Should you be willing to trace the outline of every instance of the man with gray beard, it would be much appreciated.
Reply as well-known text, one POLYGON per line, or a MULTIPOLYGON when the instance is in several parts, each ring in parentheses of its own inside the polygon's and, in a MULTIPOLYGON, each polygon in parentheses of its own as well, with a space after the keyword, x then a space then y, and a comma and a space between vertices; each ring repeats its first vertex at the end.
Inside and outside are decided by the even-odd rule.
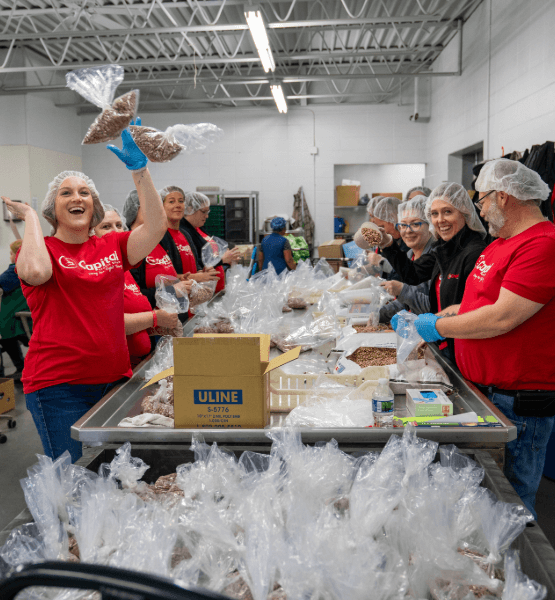
POLYGON ((505 474, 527 507, 534 515, 535 496, 542 476, 547 446, 555 420, 555 346, 553 339, 555 316, 555 225, 545 219, 539 207, 549 196, 550 190, 537 173, 514 160, 500 159, 485 163, 476 182, 479 199, 476 205, 489 225, 489 233, 498 238, 484 250, 467 280, 462 304, 447 309, 438 315, 420 315, 415 324, 422 338, 429 342, 455 337, 456 362, 465 378, 475 383, 517 427, 517 439, 506 444, 505 474))

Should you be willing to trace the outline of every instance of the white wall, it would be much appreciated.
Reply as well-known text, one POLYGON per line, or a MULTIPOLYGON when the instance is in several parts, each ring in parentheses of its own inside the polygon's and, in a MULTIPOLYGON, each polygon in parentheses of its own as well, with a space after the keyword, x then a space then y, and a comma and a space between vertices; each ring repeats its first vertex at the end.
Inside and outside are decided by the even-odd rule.
MULTIPOLYGON (((421 184, 425 176, 425 164, 371 164, 335 165, 334 172, 334 186, 341 185, 343 179, 361 181, 361 195, 367 194, 371 198, 373 194, 384 193, 402 193, 403 197, 409 189, 421 184)), ((349 232, 354 233, 367 218, 366 208, 361 206, 356 207, 335 207, 335 215, 344 218, 349 224, 349 232)))
MULTIPOLYGON (((333 238, 334 188, 334 165, 360 163, 392 163, 425 162, 426 145, 426 125, 409 122, 412 107, 391 105, 353 106, 318 106, 311 109, 293 108, 285 115, 280 115, 274 108, 225 110, 200 113, 140 113, 144 124, 161 129, 176 123, 213 122, 224 130, 225 137, 201 154, 179 157, 170 163, 150 166, 157 187, 173 184, 190 191, 201 185, 215 185, 228 190, 256 190, 260 192, 260 221, 270 214, 292 212, 293 194, 303 185, 309 207, 316 224, 316 243, 333 238), (318 156, 310 155, 314 144, 318 149, 318 156)), ((131 177, 122 164, 102 145, 82 147, 83 170, 94 179, 103 200, 121 207, 132 184, 131 177)), ((83 115, 81 135, 84 135, 94 115, 83 115)))
MULTIPOLYGON (((432 78, 432 103, 426 185, 433 187, 447 178, 449 154, 483 141, 485 158, 501 157, 503 147, 506 154, 516 149, 522 151, 534 144, 541 144, 555 136, 555 38, 552 27, 555 23, 555 2, 551 0, 484 0, 463 28, 463 76, 458 78, 432 78), (490 21, 491 25, 491 54, 490 49, 490 21)), ((447 64, 452 66, 457 50, 457 40, 454 40, 434 65, 434 70, 443 70, 447 64)))

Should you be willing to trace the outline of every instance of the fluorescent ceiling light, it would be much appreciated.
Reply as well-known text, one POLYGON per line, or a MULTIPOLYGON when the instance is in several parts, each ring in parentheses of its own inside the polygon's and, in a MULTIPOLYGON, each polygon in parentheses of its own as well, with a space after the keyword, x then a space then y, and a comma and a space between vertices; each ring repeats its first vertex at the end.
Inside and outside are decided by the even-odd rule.
POLYGON ((263 66, 264 71, 266 72, 275 70, 275 64, 269 42, 265 25, 264 24, 260 10, 255 10, 251 9, 245 12, 246 20, 263 66))
POLYGON ((271 87, 271 91, 278 109, 279 113, 287 113, 288 108, 281 84, 272 84, 271 87))

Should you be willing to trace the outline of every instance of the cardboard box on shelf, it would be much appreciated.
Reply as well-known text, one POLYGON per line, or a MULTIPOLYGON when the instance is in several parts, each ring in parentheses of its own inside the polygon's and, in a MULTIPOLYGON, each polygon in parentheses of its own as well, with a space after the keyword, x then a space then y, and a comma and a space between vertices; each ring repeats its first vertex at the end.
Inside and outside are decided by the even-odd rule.
POLYGON ((407 405, 407 410, 411 416, 419 417, 432 416, 444 417, 453 415, 453 404, 442 390, 434 389, 407 389, 406 393, 407 405))
POLYGON ((14 380, 7 378, 0 378, 0 415, 8 411, 15 409, 15 395, 14 380))
POLYGON ((325 258, 338 259, 343 257, 343 251, 342 247, 345 242, 345 239, 335 239, 326 242, 322 244, 318 247, 319 258, 325 258))
POLYGON ((247 245, 238 245, 234 247, 239 251, 240 255, 239 260, 239 264, 245 266, 249 266, 254 247, 251 243, 247 245))
POLYGON ((270 335, 233 334, 195 334, 193 338, 174 338, 174 367, 154 377, 147 386, 169 375, 174 375, 174 408, 176 428, 263 428, 270 424, 269 372, 297 358, 301 348, 294 349, 272 360, 269 359, 270 347, 270 335))
POLYGON ((360 194, 360 186, 345 186, 336 186, 336 206, 357 206, 359 202, 360 194))

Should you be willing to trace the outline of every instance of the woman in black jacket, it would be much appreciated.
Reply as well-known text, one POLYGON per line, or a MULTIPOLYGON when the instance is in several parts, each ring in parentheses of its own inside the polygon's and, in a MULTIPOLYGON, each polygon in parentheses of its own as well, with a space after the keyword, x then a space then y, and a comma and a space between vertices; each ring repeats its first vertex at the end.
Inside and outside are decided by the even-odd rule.
MULTIPOLYGON (((426 214, 433 228, 433 235, 437 239, 431 251, 413 262, 398 247, 386 233, 382 233, 382 255, 388 259, 402 281, 410 285, 416 285, 430 280, 430 300, 431 312, 438 313, 451 306, 460 304, 464 293, 466 281, 480 255, 491 240, 482 224, 467 192, 462 185, 455 183, 443 183, 433 190, 426 204, 426 214)), ((449 349, 450 357, 454 357, 454 341, 450 339, 439 346, 441 350, 449 349)))

